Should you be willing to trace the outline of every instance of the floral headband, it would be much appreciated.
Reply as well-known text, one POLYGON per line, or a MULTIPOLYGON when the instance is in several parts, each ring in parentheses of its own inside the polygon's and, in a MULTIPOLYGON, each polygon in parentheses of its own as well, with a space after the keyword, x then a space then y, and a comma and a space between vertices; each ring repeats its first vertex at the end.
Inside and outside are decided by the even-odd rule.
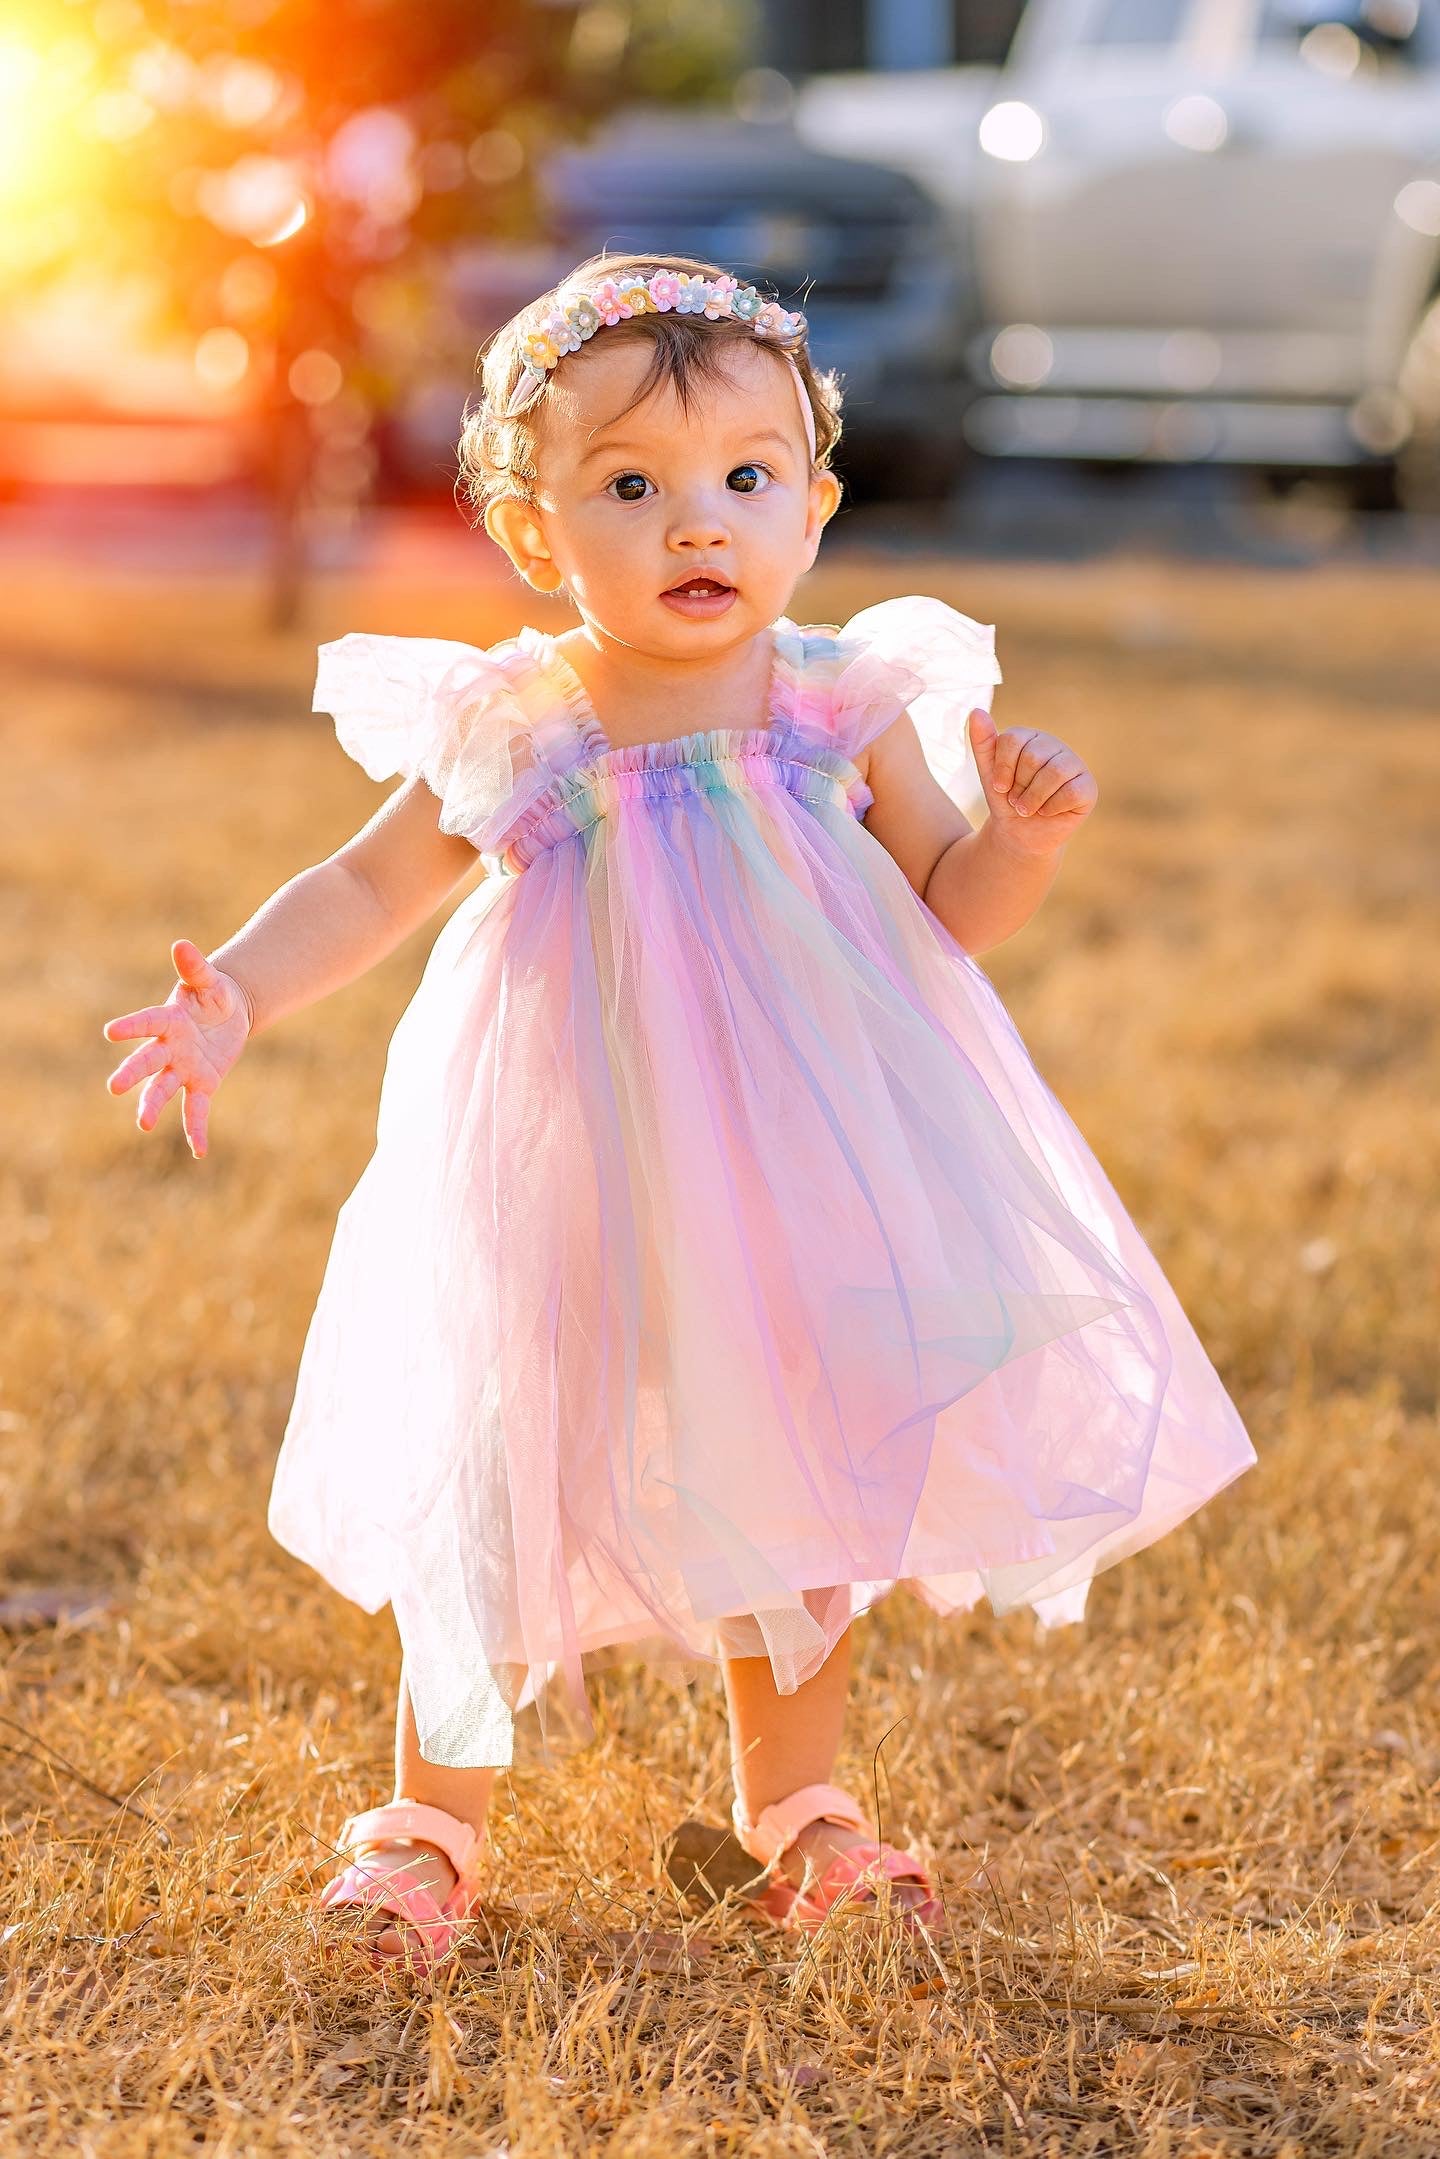
MULTIPOLYGON (((646 275, 628 274, 558 294, 555 307, 540 326, 520 342, 525 365, 503 414, 515 418, 534 404, 562 355, 576 351, 602 327, 650 313, 694 314, 712 321, 725 318, 747 324, 760 339, 790 340, 804 335, 806 324, 803 313, 788 311, 750 285, 723 274, 714 278, 657 268, 646 275)), ((812 462, 816 455, 816 429, 810 398, 790 352, 781 349, 794 378, 812 462)))

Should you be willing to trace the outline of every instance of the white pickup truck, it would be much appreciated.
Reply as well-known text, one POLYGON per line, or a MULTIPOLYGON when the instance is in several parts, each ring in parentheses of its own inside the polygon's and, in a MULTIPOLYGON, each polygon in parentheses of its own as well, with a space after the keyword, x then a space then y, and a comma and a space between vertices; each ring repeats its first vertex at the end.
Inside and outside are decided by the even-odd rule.
POLYGON ((1440 509, 1440 0, 1029 0, 1004 69, 814 77, 798 95, 799 132, 834 152, 873 156, 912 171, 949 212, 956 246, 972 262, 978 303, 966 438, 989 455, 1107 460, 1212 460, 1275 470, 1329 468, 1347 474, 1357 495, 1440 509))

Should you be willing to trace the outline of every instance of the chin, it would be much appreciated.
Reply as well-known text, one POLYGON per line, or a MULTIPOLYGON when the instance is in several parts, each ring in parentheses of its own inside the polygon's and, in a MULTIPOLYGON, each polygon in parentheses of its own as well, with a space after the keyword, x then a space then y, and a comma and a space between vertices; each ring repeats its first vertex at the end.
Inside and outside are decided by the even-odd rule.
POLYGON ((765 613, 763 603, 757 604, 751 596, 745 595, 714 616, 688 615, 671 609, 658 599, 646 618, 652 626, 658 624, 671 634, 678 632, 685 642, 692 643, 698 638, 721 644, 751 635, 768 626, 775 619, 775 611, 765 613))

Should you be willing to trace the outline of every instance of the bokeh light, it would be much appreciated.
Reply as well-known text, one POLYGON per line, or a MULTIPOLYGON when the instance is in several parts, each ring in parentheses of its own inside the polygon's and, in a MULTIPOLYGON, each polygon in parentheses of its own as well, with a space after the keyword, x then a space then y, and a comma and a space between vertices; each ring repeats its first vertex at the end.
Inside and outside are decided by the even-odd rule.
POLYGON ((308 204, 301 178, 293 165, 274 156, 254 155, 239 159, 229 167, 203 174, 197 187, 197 200, 202 213, 221 229, 263 245, 271 245, 299 230, 308 213, 308 204))
POLYGON ((344 385, 343 370, 334 355, 321 349, 310 349, 298 354, 288 370, 288 381, 291 392, 300 403, 309 406, 319 406, 327 404, 339 395, 344 385))
POLYGON ((1428 179, 1415 179, 1402 187, 1395 198, 1394 208, 1399 219, 1417 233, 1430 237, 1440 237, 1440 182, 1428 179))
POLYGON ((980 147, 986 154, 1005 162, 1027 162, 1038 154, 1045 142, 1045 126, 1041 115, 1030 104, 1009 99, 992 106, 982 118, 979 130, 980 147))
POLYGON ((1207 93, 1187 93, 1175 99, 1166 109, 1162 123, 1168 137, 1181 147, 1201 152, 1211 152, 1223 147, 1229 135, 1229 120, 1224 108, 1217 99, 1207 93))
POLYGON ((221 392, 233 389, 244 379, 250 363, 250 348, 245 338, 235 329, 217 326, 203 333, 195 347, 195 368, 197 376, 206 388, 221 392))

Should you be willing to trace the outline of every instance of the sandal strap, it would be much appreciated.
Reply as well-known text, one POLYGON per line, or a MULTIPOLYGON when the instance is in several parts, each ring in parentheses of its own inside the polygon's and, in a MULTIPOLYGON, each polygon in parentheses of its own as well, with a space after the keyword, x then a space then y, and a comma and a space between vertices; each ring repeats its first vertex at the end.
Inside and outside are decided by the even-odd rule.
POLYGON ((933 1886, 928 1870, 915 1855, 877 1844, 854 1846, 837 1855, 824 1870, 819 1879, 819 1890, 832 1899, 850 1885, 860 1884, 877 1875, 896 1882, 909 1881, 921 1884, 929 1893, 933 1886))
POLYGON ((819 1820, 850 1828, 865 1829, 869 1823, 854 1798, 839 1787, 819 1784, 801 1788, 787 1797, 764 1808, 752 1824, 744 1814, 738 1794, 731 1810, 737 1840, 750 1856, 766 1867, 773 1867, 806 1828, 819 1820))
POLYGON ((817 1878, 798 1893, 791 1913, 792 1923, 804 1929, 818 1927, 836 1906, 858 1900, 863 1905, 874 1904, 877 1878, 896 1883, 913 1883, 924 1891, 924 1903, 910 1908, 909 1916, 925 1925, 942 1920, 943 1908, 936 1897, 934 1881, 924 1863, 911 1853, 872 1843, 858 1846, 837 1855, 817 1878))
POLYGON ((363 1859, 352 1862, 343 1873, 326 1885, 319 1898, 323 1908, 336 1908, 352 1905, 372 1907, 397 1917, 427 1936, 434 1928, 448 1924, 449 1914, 411 1869, 396 1867, 383 1876, 368 1873, 363 1859))
POLYGON ((349 1817, 341 1828, 339 1851, 342 1857, 360 1846, 410 1839, 435 1846, 447 1858, 463 1881, 483 1840, 473 1826, 436 1807, 403 1799, 349 1817))
POLYGON ((352 1862, 342 1874, 327 1884, 319 1900, 321 1907, 336 1910, 349 1906, 391 1914, 403 1931, 403 1953, 398 1956, 381 1952, 374 1943, 368 1944, 371 1961, 381 1968, 400 1963, 420 1972, 430 1972, 447 1957, 460 1938, 463 1922, 468 1913, 470 1894, 460 1883, 443 1904, 437 1903, 431 1891, 415 1877, 415 1869, 396 1868, 383 1878, 367 1873, 364 1859, 352 1862))

